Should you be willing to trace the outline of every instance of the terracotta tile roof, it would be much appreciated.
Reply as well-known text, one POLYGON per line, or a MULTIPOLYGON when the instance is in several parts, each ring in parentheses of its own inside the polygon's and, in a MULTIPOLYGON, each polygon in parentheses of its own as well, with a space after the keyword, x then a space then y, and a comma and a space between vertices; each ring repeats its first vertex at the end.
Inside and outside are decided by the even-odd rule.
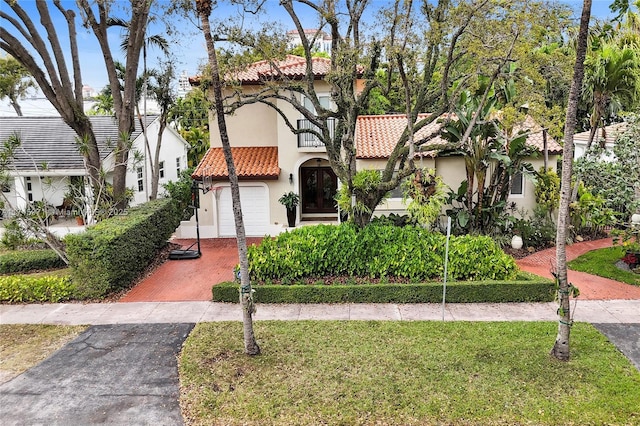
MULTIPOLYGON (((259 83, 268 80, 277 80, 282 77, 297 80, 304 78, 306 70, 306 61, 303 57, 292 55, 287 55, 286 59, 279 61, 270 61, 264 60, 252 64, 245 69, 235 74, 232 79, 244 84, 259 83)), ((312 58, 312 67, 315 79, 321 79, 325 77, 331 69, 331 63, 330 59, 318 57, 312 58)))
MULTIPOLYGON (((609 125, 604 128, 605 138, 605 143, 608 145, 613 145, 615 142, 618 136, 625 132, 627 127, 627 122, 622 122, 609 125)), ((574 142, 586 144, 588 141, 590 131, 583 132, 574 134, 574 142)), ((594 144, 598 142, 602 137, 602 131, 603 130, 599 129, 594 138, 594 144)))
MULTIPOLYGON (((398 139, 406 128, 406 115, 400 114, 393 115, 359 116, 356 127, 356 151, 358 159, 385 159, 389 157, 398 139)), ((543 147, 543 136, 542 129, 531 117, 527 117, 522 127, 532 129, 532 133, 528 137, 527 143, 541 151, 543 147)), ((427 136, 442 127, 443 116, 419 130, 415 136, 416 140, 427 136)), ((546 136, 549 154, 558 154, 562 153, 562 148, 552 137, 546 136)), ((446 144, 445 140, 438 136, 429 142, 430 145, 437 144, 446 144)), ((426 118, 429 114, 419 114, 418 119, 426 118)), ((424 156, 433 156, 435 152, 425 152, 424 156)))
MULTIPOLYGON (((543 129, 531 116, 527 115, 524 122, 521 126, 517 126, 514 130, 515 133, 520 130, 530 130, 530 133, 527 139, 527 145, 534 147, 539 151, 542 152, 544 148, 544 142, 543 129)), ((552 137, 547 133, 547 147, 548 153, 552 155, 561 154, 563 150, 562 146, 552 137)))
MULTIPOLYGON (((400 114, 394 114, 392 115, 369 115, 359 116, 357 120, 355 137, 357 158, 364 159, 384 159, 388 158, 393 150, 396 143, 406 128, 407 124, 406 115, 400 114)), ((418 131, 414 136, 415 140, 426 137, 434 132, 439 130, 442 125, 438 119, 418 131)), ((438 136, 429 144, 436 143, 446 143, 443 139, 438 136)), ((418 119, 421 120, 428 117, 430 114, 419 114, 418 119)), ((433 153, 425 153, 425 155, 430 155, 433 153)))
MULTIPOLYGON (((277 179, 280 173, 280 169, 278 163, 278 147, 231 147, 236 169, 239 179, 277 179)), ((228 179, 228 172, 222 148, 210 148, 198 165, 191 177, 199 180, 206 176, 210 176, 215 180, 224 180, 228 179)))

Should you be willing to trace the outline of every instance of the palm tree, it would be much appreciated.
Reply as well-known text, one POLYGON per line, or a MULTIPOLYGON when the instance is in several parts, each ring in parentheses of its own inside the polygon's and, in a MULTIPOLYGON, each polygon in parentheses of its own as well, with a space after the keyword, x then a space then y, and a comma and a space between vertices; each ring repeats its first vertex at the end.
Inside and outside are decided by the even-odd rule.
POLYGON ((558 312, 559 319, 557 336, 550 354, 558 360, 568 361, 570 356, 570 333, 572 322, 569 300, 572 292, 575 296, 574 287, 568 282, 566 258, 566 233, 569 216, 569 205, 571 197, 571 181, 574 145, 573 138, 575 131, 580 88, 582 87, 585 69, 584 65, 587 47, 589 24, 592 0, 584 0, 576 51, 576 61, 574 67, 574 74, 569 96, 565 122, 564 137, 565 142, 563 156, 560 206, 558 213, 556 241, 556 277, 558 288, 559 307, 558 312))
POLYGON ((245 353, 249 355, 260 355, 260 348, 256 341, 253 329, 252 315, 255 311, 252 294, 252 290, 248 272, 249 268, 248 262, 246 238, 241 208, 238 179, 231 150, 226 124, 222 93, 222 87, 214 42, 209 23, 212 6, 212 0, 195 0, 196 10, 202 25, 202 30, 206 43, 213 88, 214 100, 214 106, 225 159, 227 165, 230 183, 239 255, 241 284, 240 291, 240 299, 243 315, 243 328, 245 353))
POLYGON ((632 105, 636 101, 640 88, 640 58, 635 48, 620 47, 611 42, 605 42, 594 54, 587 57, 585 61, 585 72, 583 92, 583 97, 592 105, 590 121, 591 130, 587 146, 587 150, 591 146, 596 133, 599 127, 604 126, 603 120, 607 119, 611 114, 632 105))

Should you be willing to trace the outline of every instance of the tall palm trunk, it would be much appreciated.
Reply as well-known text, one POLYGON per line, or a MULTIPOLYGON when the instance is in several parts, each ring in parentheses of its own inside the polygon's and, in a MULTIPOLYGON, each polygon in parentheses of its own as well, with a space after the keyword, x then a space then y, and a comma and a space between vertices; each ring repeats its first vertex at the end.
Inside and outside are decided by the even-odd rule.
POLYGON ((584 0, 580 24, 574 70, 574 75, 570 91, 564 131, 564 146, 562 168, 561 195, 557 226, 556 245, 556 262, 559 305, 558 314, 559 318, 558 331, 555 343, 551 351, 551 356, 566 362, 570 356, 570 331, 572 323, 570 312, 569 298, 572 289, 567 279, 566 248, 566 232, 569 215, 569 206, 571 194, 571 183, 574 147, 573 137, 575 132, 578 102, 584 75, 584 62, 586 54, 589 22, 592 0, 584 0))
POLYGON ((249 355, 260 355, 260 348, 256 341, 253 329, 252 314, 256 311, 253 303, 251 283, 249 279, 246 237, 241 208, 238 179, 231 151, 226 125, 222 95, 221 83, 214 42, 209 23, 209 18, 211 11, 211 0, 196 0, 196 9, 200 18, 206 43, 212 80, 212 85, 214 93, 214 104, 224 155, 228 170, 230 183, 237 239, 237 243, 240 263, 240 275, 241 279, 240 294, 240 299, 243 315, 243 328, 245 353, 249 355))

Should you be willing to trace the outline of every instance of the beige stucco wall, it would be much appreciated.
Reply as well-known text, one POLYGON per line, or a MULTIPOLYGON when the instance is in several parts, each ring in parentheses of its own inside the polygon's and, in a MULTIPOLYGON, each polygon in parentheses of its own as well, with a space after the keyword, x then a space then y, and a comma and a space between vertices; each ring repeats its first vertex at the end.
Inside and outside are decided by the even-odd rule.
MULTIPOLYGON (((239 147, 246 146, 277 146, 278 142, 277 137, 277 113, 271 108, 265 105, 259 104, 253 104, 244 106, 231 115, 226 116, 226 123, 231 146, 239 147)), ((217 121, 214 115, 210 115, 210 142, 212 147, 222 147, 218 128, 217 121)))
MULTIPOLYGON (((321 159, 321 165, 328 165, 325 148, 298 148, 296 135, 292 133, 282 118, 271 108, 265 105, 256 104, 244 106, 230 116, 226 116, 231 146, 278 146, 278 160, 281 171, 277 180, 257 181, 241 181, 241 186, 263 185, 267 190, 269 206, 269 232, 274 235, 286 229, 286 209, 277 201, 283 194, 290 191, 300 194, 299 169, 306 164, 317 165, 317 160, 321 159)), ((461 182, 466 179, 463 159, 459 157, 422 158, 415 161, 417 166, 436 170, 436 172, 452 190, 457 190, 461 182)), ((216 217, 217 207, 214 191, 201 197, 200 223, 202 236, 213 237, 218 236, 218 225, 216 217)), ((519 208, 533 209, 535 203, 533 182, 525 178, 523 196, 511 196, 508 200, 516 202, 519 208)), ((404 213, 405 207, 401 198, 390 198, 376 208, 375 214, 404 213)), ((301 114, 286 101, 278 100, 277 105, 287 116, 291 123, 295 126, 298 119, 303 118, 301 114)), ((366 169, 383 170, 386 166, 386 160, 357 160, 358 170, 366 169)), ((211 116, 211 146, 217 147, 221 146, 215 118, 211 116)), ((315 83, 318 94, 329 94, 329 85, 320 81, 315 83)), ((543 165, 542 159, 532 159, 532 163, 537 171, 543 165)), ((555 169, 556 159, 553 155, 548 163, 555 169)), ((296 223, 300 223, 301 213, 298 207, 296 223)), ((228 185, 228 182, 217 182, 216 185, 228 185)))

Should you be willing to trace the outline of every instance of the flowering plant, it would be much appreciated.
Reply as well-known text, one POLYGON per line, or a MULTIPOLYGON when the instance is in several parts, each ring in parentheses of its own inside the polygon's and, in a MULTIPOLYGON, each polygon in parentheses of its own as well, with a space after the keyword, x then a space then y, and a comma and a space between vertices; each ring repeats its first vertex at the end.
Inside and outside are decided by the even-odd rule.
POLYGON ((640 224, 631 223, 630 225, 623 230, 614 230, 610 233, 613 237, 613 243, 617 245, 620 244, 624 248, 626 252, 640 254, 640 224))

